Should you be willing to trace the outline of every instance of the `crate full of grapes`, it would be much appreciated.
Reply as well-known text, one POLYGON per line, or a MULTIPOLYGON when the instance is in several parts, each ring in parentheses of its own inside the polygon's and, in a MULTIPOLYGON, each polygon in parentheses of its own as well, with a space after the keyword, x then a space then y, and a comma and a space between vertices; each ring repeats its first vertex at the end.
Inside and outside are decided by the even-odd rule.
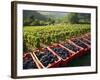
POLYGON ((87 45, 90 50, 91 47, 91 42, 85 38, 83 37, 78 38, 85 44, 87 45))
POLYGON ((81 40, 82 38, 81 39, 77 38, 73 38, 70 40, 68 41, 78 46, 84 50, 84 52, 88 51, 90 48, 90 46, 85 42, 84 42, 81 40))
POLYGON ((63 64, 61 65, 67 64, 67 63, 75 58, 81 56, 79 55, 83 53, 83 48, 80 47, 72 43, 67 41, 68 42, 65 42, 61 44, 58 45, 61 46, 61 47, 66 49, 67 50, 71 53, 72 53, 68 59, 67 59, 65 63, 65 61, 61 63, 63 64))
POLYGON ((48 68, 55 67, 59 67, 59 65, 61 61, 61 59, 53 52, 48 49, 48 47, 46 48, 39 49, 33 52, 33 54, 36 59, 38 63, 38 64, 42 66, 42 68, 48 68))
POLYGON ((62 65, 67 64, 68 61, 69 63, 70 59, 68 59, 72 56, 70 55, 73 55, 73 52, 61 46, 59 45, 61 44, 58 44, 50 46, 49 47, 51 50, 52 51, 58 55, 61 59, 61 63, 60 64, 62 65))
POLYGON ((31 53, 24 53, 23 58, 23 69, 36 69, 40 68, 40 67, 33 56, 32 55, 31 53))

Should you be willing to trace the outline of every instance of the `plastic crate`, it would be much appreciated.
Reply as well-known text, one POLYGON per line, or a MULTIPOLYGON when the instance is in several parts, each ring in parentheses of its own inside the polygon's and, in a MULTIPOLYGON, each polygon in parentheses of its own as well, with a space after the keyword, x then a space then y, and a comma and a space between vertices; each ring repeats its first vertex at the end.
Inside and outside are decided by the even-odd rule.
POLYGON ((81 55, 82 53, 83 55, 84 49, 80 47, 75 44, 74 44, 70 41, 68 40, 62 44, 59 44, 60 46, 66 49, 73 54, 67 59, 67 60, 62 62, 62 65, 68 65, 66 64, 75 58, 81 55), (70 44, 76 47, 77 49, 78 47, 78 51, 74 51, 64 46, 66 44, 70 44))
POLYGON ((37 68, 38 70, 40 68, 39 64, 38 64, 32 54, 33 53, 24 53, 23 56, 23 61, 25 61, 29 59, 30 58, 32 58, 33 62, 36 66, 36 68, 33 68, 31 69, 36 69, 37 68))
POLYGON ((90 49, 90 45, 89 47, 88 45, 77 38, 73 38, 68 41, 74 44, 75 45, 76 45, 81 48, 85 51, 86 51, 90 49), (76 39, 77 39, 83 44, 87 47, 85 48, 81 46, 80 46, 74 42, 75 40, 76 39))
POLYGON ((68 62, 70 57, 74 54, 73 52, 68 50, 60 45, 61 44, 57 44, 55 45, 49 46, 50 49, 57 55, 61 58, 61 62, 60 65, 64 65, 68 62), (52 50, 54 48, 58 48, 56 47, 60 47, 64 49, 69 52, 69 56, 68 56, 65 58, 64 59, 57 54, 59 53, 57 53, 52 50))
POLYGON ((49 49, 49 47, 45 48, 43 48, 39 49, 34 52, 33 51, 33 56, 34 56, 37 62, 41 67, 42 68, 53 68, 51 67, 55 68, 53 67, 59 67, 59 63, 60 65, 61 60, 58 56, 49 49), (37 54, 40 52, 44 52, 45 50, 46 49, 52 53, 50 54, 52 54, 57 57, 58 60, 53 62, 54 63, 49 64, 46 66, 43 65, 43 64, 36 55, 37 54))
MULTIPOLYGON (((79 57, 85 54, 86 54, 89 50, 90 52, 91 46, 87 44, 80 40, 80 41, 86 45, 87 47, 88 48, 84 48, 79 46, 72 41, 76 38, 71 38, 73 39, 68 40, 62 44, 58 44, 62 47, 65 48, 74 54, 71 55, 71 56, 66 59, 66 61, 63 60, 61 64, 61 65, 65 65, 69 62, 75 58, 79 57), (78 48, 80 48, 80 50, 76 52, 70 50, 63 45, 67 43, 69 43, 76 46, 78 48)), ((79 38, 78 36, 77 38, 79 38)))
MULTIPOLYGON (((84 42, 80 40, 81 42, 87 46, 87 48, 82 48, 84 47, 79 46, 72 41, 76 38, 72 38, 72 39, 68 41, 70 42, 78 47, 82 49, 80 53, 77 54, 77 57, 79 54, 79 56, 83 55, 87 52, 90 51, 91 47, 91 45, 89 45, 84 42)), ((82 37, 77 37, 77 39, 82 38, 85 40, 89 41, 91 43, 89 40, 85 39, 82 37)))
POLYGON ((88 46, 88 48, 91 48, 91 42, 88 40, 84 38, 79 38, 84 44, 88 46))

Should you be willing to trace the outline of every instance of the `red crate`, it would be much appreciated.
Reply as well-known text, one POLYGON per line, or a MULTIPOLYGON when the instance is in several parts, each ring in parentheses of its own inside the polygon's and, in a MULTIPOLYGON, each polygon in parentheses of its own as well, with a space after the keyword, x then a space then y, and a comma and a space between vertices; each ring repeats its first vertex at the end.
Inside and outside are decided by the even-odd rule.
MULTIPOLYGON (((86 45, 87 47, 88 48, 83 48, 81 47, 76 44, 72 41, 74 38, 68 41, 70 42, 77 46, 78 48, 79 46, 82 50, 83 49, 81 53, 81 54, 79 52, 79 56, 80 55, 86 54, 85 53, 91 49, 91 46, 87 44, 80 40, 80 41, 86 45)), ((89 41, 86 39, 85 39, 85 40, 89 41)), ((83 36, 82 38, 84 39, 83 36)), ((79 38, 78 36, 77 38, 79 38)))
POLYGON ((36 55, 36 52, 41 52, 42 50, 42 52, 46 49, 44 48, 39 49, 34 52, 33 51, 33 56, 34 56, 37 62, 41 67, 42 68, 53 68, 51 67, 55 68, 53 67, 59 67, 59 65, 61 61, 61 60, 56 54, 51 51, 51 48, 50 50, 48 46, 47 49, 55 56, 57 56, 58 60, 52 63, 45 67, 42 63, 38 58, 36 55))
POLYGON ((89 46, 80 40, 81 42, 87 46, 87 48, 82 48, 84 47, 79 46, 72 41, 78 38, 73 38, 68 41, 74 44, 75 45, 76 45, 81 48, 85 51, 89 50, 90 48, 90 46, 89 46))
MULTIPOLYGON (((84 38, 81 38, 81 39, 83 39, 83 40, 81 40, 85 45, 87 45, 89 49, 91 48, 91 42, 88 40, 84 38), (89 42, 90 44, 87 44, 86 42, 89 42), (85 43, 84 41, 86 41, 85 43), (83 41, 83 40, 85 40, 83 41)), ((80 39, 80 38, 79 38, 80 39)))
POLYGON ((71 41, 67 40, 67 42, 62 43, 64 44, 59 44, 60 46, 66 49, 73 54, 67 59, 62 62, 62 65, 65 65, 73 59, 81 55, 82 53, 83 55, 84 49, 80 47, 75 44, 74 45, 71 41), (79 48, 79 51, 76 52, 69 49, 62 45, 67 44, 65 43, 69 43, 73 45, 78 48, 79 48))
POLYGON ((68 60, 69 62, 69 57, 70 57, 74 54, 73 52, 68 50, 65 48, 60 45, 62 44, 54 44, 56 45, 49 46, 49 47, 53 53, 54 53, 58 56, 59 56, 61 60, 60 66, 61 65, 65 65, 68 60), (70 54, 68 58, 67 56, 65 59, 61 58, 57 53, 52 50, 52 48, 54 48, 55 47, 59 47, 63 48, 68 51, 69 51, 69 55, 70 54))
MULTIPOLYGON (((80 50, 81 51, 77 52, 71 56, 67 62, 71 61, 72 59, 83 55, 87 53, 89 50, 90 52, 91 46, 87 44, 83 42, 86 46, 87 45, 87 48, 83 48, 74 43, 72 40, 76 38, 73 38, 67 41, 67 42, 71 43, 77 47, 81 48, 80 49, 80 50)), ((79 38, 78 36, 77 38, 79 38)))
POLYGON ((28 52, 30 53, 24 53, 23 56, 23 60, 28 60, 31 56, 36 65, 39 70, 41 68, 37 62, 36 61, 36 60, 32 54, 33 53, 28 52))

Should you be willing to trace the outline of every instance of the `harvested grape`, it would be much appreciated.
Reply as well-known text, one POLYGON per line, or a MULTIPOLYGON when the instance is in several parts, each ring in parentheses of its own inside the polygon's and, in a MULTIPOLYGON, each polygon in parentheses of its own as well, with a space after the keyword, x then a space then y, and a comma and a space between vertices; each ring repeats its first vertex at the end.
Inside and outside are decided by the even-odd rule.
POLYGON ((23 69, 32 69, 37 68, 37 67, 31 56, 29 57, 28 58, 23 60, 23 69))
POLYGON ((66 59, 66 57, 70 56, 69 55, 69 51, 68 51, 63 48, 59 47, 55 47, 51 49, 53 50, 53 51, 58 54, 61 58, 66 59))
POLYGON ((74 43, 83 48, 87 48, 87 45, 86 45, 81 41, 79 39, 75 39, 71 41, 75 42, 74 43))
POLYGON ((79 51, 81 49, 79 48, 74 45, 70 43, 65 43, 64 46, 69 49, 75 52, 79 51))
POLYGON ((54 62, 58 60, 59 59, 48 50, 46 49, 45 48, 43 52, 39 52, 37 53, 36 54, 37 57, 40 61, 45 67, 49 65, 48 64, 54 63, 54 62))
POLYGON ((90 45, 92 44, 88 41, 82 38, 80 38, 80 40, 89 45, 90 45))

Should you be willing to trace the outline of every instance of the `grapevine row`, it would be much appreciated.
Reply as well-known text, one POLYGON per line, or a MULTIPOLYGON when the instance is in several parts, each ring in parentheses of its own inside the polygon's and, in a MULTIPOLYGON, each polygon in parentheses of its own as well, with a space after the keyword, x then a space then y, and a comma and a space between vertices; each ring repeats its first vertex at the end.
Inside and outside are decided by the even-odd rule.
POLYGON ((50 26, 38 26, 32 27, 34 26, 29 27, 25 26, 24 28, 23 39, 24 39, 23 41, 24 51, 30 50, 41 47, 41 43, 45 44, 46 45, 50 45, 52 43, 57 43, 61 41, 65 41, 65 40, 70 38, 74 36, 77 36, 82 35, 88 32, 90 32, 90 25, 84 24, 76 24, 72 25, 68 24, 69 25, 62 25, 64 26, 59 25, 55 26, 54 25, 50 26))

